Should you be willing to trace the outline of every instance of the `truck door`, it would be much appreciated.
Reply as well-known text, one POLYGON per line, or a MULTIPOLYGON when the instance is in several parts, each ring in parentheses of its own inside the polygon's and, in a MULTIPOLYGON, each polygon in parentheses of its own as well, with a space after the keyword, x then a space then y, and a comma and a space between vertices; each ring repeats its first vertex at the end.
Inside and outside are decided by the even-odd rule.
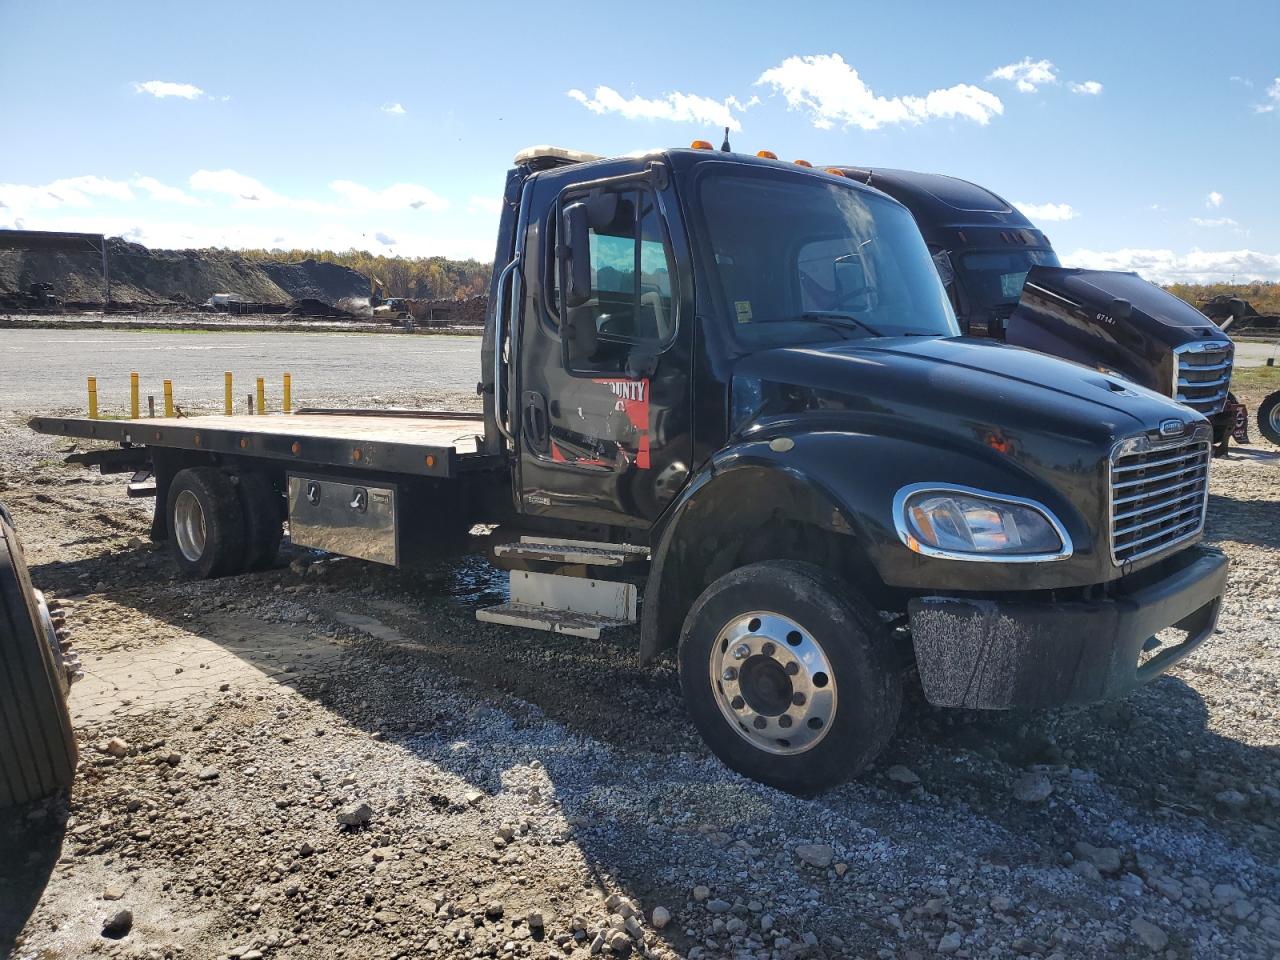
POLYGON ((690 343, 693 335, 691 274, 673 195, 653 165, 647 171, 568 187, 534 207, 546 210, 541 222, 529 224, 525 248, 523 314, 521 318, 518 388, 510 400, 519 415, 512 420, 519 454, 518 499, 522 513, 641 528, 653 522, 688 478, 691 453, 690 343), (578 202, 589 206, 590 289, 582 304, 569 308, 560 292, 564 279, 562 235, 565 209, 578 202))

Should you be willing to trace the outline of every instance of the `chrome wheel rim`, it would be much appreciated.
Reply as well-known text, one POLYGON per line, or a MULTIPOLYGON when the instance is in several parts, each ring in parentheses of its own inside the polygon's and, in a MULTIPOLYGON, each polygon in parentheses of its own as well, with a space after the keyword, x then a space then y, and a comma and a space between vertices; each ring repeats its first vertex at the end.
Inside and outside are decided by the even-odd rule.
POLYGON ((835 674, 825 651, 809 631, 789 618, 773 612, 756 611, 735 618, 722 628, 712 646, 709 665, 709 678, 714 699, 728 724, 755 748, 774 755, 797 755, 817 746, 830 730, 838 706, 835 674))
POLYGON ((198 562, 204 552, 206 543, 206 531, 204 514, 199 501, 195 494, 188 490, 184 490, 176 498, 174 512, 174 531, 181 554, 190 562, 198 562))
POLYGON ((1272 430, 1280 435, 1280 402, 1269 411, 1269 422, 1272 430))

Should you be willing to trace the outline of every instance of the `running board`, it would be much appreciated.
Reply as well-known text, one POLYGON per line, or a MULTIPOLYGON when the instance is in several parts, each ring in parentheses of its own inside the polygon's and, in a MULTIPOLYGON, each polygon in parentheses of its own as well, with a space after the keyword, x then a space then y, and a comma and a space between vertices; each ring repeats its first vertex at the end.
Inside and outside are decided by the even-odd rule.
POLYGON ((646 561, 649 556, 649 547, 627 544, 524 536, 518 543, 499 544, 493 548, 495 557, 547 562, 569 565, 588 565, 600 567, 619 567, 629 563, 646 561))
POLYGON ((634 584, 522 571, 511 571, 511 602, 476 611, 477 620, 565 634, 598 640, 602 630, 630 625, 637 621, 637 590, 634 584))

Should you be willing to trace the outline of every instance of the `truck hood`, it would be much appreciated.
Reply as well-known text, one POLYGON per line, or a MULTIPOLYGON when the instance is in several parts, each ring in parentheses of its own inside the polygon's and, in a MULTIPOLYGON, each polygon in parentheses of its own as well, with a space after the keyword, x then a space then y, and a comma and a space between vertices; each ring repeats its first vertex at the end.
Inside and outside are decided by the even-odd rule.
POLYGON ((1041 433, 1109 450, 1113 440, 1160 428, 1161 422, 1176 418, 1189 426, 1202 420, 1199 414, 1126 380, 1041 354, 980 339, 903 337, 873 339, 766 350, 739 360, 734 376, 734 430, 760 417, 806 409, 855 414, 869 432, 932 433, 944 444, 960 437, 1041 433))
POLYGON ((1106 369, 1167 396, 1172 394, 1177 368, 1176 352, 1208 353, 1230 360, 1234 345, 1215 324, 1188 304, 1131 273, 1036 266, 1028 274, 1018 302, 1007 324, 1005 342, 1106 369), (1127 316, 1117 309, 1116 300, 1128 301, 1130 308, 1127 316))

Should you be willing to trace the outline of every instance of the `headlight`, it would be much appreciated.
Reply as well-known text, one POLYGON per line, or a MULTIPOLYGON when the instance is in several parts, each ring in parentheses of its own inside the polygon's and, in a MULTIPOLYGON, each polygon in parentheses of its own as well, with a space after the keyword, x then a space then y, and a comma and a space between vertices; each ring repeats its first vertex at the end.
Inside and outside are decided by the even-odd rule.
POLYGON ((945 487, 931 484, 914 484, 900 490, 895 499, 895 519, 900 538, 913 551, 930 556, 964 560, 1011 562, 1028 562, 1066 559, 1072 555, 1071 541, 1063 526, 1046 507, 1033 501, 956 486, 945 487))

